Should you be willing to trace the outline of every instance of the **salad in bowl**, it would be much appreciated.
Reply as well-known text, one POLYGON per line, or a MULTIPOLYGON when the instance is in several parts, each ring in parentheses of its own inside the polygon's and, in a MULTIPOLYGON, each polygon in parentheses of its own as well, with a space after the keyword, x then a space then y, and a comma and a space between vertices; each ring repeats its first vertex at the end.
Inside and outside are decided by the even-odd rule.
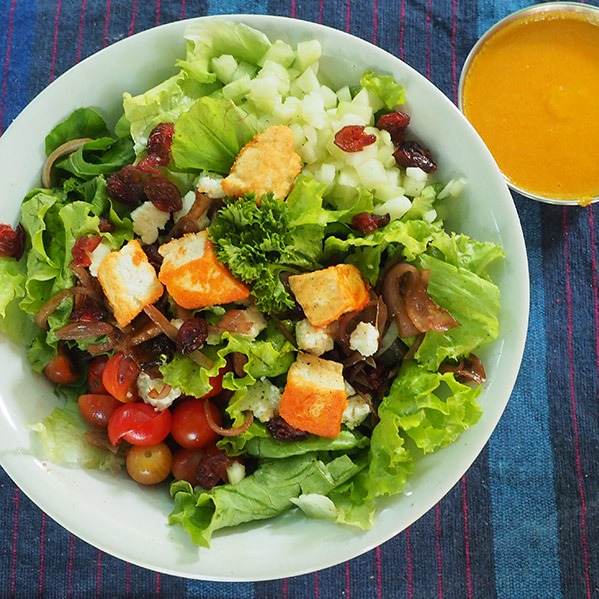
POLYGON ((56 405, 31 425, 42 461, 107 472, 121 480, 125 472, 141 490, 153 486, 172 500, 167 523, 181 527, 196 545, 208 549, 222 531, 293 512, 306 518, 328 520, 361 532, 374 528, 381 500, 406 493, 415 465, 454 443, 485 414, 478 400, 487 378, 483 351, 500 336, 500 288, 491 275, 506 257, 502 245, 450 229, 445 218, 457 209, 470 181, 459 172, 444 177, 435 152, 411 125, 421 106, 410 103, 410 89, 385 69, 368 68, 342 85, 326 68, 326 54, 318 37, 287 40, 235 19, 199 19, 186 24, 185 49, 172 74, 141 93, 124 92, 120 116, 109 127, 100 107, 79 106, 47 132, 41 182, 24 198, 17 223, 0 227, 3 331, 25 345, 30 366, 53 384, 56 405))

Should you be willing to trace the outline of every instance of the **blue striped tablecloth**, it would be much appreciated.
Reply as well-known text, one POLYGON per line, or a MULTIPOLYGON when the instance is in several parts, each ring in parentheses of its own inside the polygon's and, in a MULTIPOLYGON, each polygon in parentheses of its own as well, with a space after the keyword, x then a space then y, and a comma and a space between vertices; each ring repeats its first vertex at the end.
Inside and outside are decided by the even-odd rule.
MULTIPOLYGON (((599 272, 599 206, 584 209, 543 205, 515 196, 529 253, 531 284, 531 318, 526 350, 520 375, 504 416, 484 451, 454 489, 433 509, 403 533, 366 554, 329 569, 289 579, 252 583, 222 583, 195 581, 154 573, 118 560, 77 539, 46 516, 0 470, 0 597, 121 597, 396 598, 584 598, 599 597, 599 272)), ((378 45, 409 63, 455 101, 460 71, 469 49, 484 30, 504 15, 531 3, 519 0, 233 0, 0 0, 0 123, 3 131, 37 93, 79 60, 120 39, 159 24, 195 16, 226 13, 269 13, 319 22, 352 33, 378 45)))

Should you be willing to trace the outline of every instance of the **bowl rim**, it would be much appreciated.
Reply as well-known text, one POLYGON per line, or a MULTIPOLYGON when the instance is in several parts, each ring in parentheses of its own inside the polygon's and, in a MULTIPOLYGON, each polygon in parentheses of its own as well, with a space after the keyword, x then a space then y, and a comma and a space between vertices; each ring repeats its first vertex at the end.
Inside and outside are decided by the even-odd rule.
MULTIPOLYGON (((597 20, 599 26, 599 6, 569 1, 557 1, 535 4, 517 10, 507 15, 496 22, 483 33, 475 43, 469 52, 464 62, 458 83, 457 96, 457 104, 460 111, 465 115, 463 103, 463 94, 466 78, 470 68, 475 58, 489 39, 510 24, 532 15, 557 12, 568 12, 584 14, 592 14, 597 20)), ((548 204, 565 206, 585 206, 599 202, 599 195, 584 203, 580 200, 563 199, 547 197, 524 189, 512 183, 507 175, 501 172, 509 188, 524 197, 548 204)))

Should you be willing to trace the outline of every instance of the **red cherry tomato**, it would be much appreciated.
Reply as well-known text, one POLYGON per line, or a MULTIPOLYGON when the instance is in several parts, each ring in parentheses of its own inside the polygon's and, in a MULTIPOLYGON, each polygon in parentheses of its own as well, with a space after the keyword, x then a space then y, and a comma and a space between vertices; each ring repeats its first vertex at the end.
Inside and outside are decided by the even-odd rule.
POLYGON ((180 448, 173 454, 172 469, 172 474, 176 480, 183 480, 188 482, 194 487, 199 485, 198 471, 198 467, 205 454, 206 449, 192 449, 180 448))
POLYGON ((109 394, 84 394, 79 397, 78 402, 79 411, 84 419, 90 424, 104 428, 108 426, 109 419, 115 411, 122 403, 109 394))
POLYGON ((171 412, 167 409, 160 411, 155 410, 153 406, 142 402, 136 402, 119 405, 108 421, 108 436, 112 444, 116 445, 119 441, 124 440, 133 445, 140 446, 146 446, 155 445, 163 441, 168 435, 171 429, 172 419, 171 412))
POLYGON ((90 394, 100 394, 104 395, 108 393, 102 381, 102 374, 105 366, 109 358, 105 354, 94 359, 89 363, 87 381, 88 390, 90 394))
POLYGON ((102 376, 102 382, 107 392, 120 401, 124 403, 133 402, 139 398, 136 382, 140 372, 140 368, 132 358, 119 352, 108 359, 103 369, 102 376))
POLYGON ((56 384, 61 384, 65 385, 75 383, 79 378, 79 377, 75 370, 72 362, 68 356, 60 348, 55 358, 49 362, 43 370, 44 375, 51 381, 56 384))
POLYGON ((217 407, 208 400, 202 399, 186 399, 177 404, 173 410, 173 417, 171 434, 175 441, 182 447, 189 449, 200 449, 214 443, 218 440, 219 436, 210 426, 207 420, 204 405, 207 402, 211 414, 215 422, 220 425, 222 420, 220 412, 217 407))
POLYGON ((209 391, 200 398, 198 399, 206 399, 215 396, 219 394, 223 391, 223 377, 231 368, 227 365, 219 371, 217 375, 209 378, 209 383, 212 387, 210 391, 209 391))

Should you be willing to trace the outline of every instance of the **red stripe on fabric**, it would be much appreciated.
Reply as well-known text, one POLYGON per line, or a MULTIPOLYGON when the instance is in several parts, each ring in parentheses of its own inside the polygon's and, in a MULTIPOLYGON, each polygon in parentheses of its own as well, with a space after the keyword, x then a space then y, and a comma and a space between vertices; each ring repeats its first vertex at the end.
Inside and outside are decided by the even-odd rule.
POLYGON ((373 24, 372 43, 377 45, 378 27, 378 0, 373 0, 373 24))
POLYGON ((78 39, 76 52, 75 59, 76 64, 80 61, 83 38, 83 34, 85 23, 85 18, 86 0, 82 0, 79 24, 78 39))
POLYGON ((318 23, 322 23, 323 22, 324 8, 324 0, 320 0, 319 9, 318 23))
POLYGON ((103 43, 103 47, 106 47, 108 45, 109 31, 109 26, 111 10, 111 0, 107 0, 106 6, 106 10, 104 28, 103 43))
POLYGON ((56 65, 57 51, 59 31, 59 25, 60 15, 62 4, 61 0, 58 0, 55 15, 54 22, 54 26, 52 50, 49 79, 51 83, 55 77, 55 69, 56 65))
POLYGON ((437 557, 437 573, 438 595, 438 599, 443 599, 443 564, 442 555, 441 532, 441 510, 439 504, 437 504, 435 510, 435 545, 437 557))
POLYGON ((458 101, 457 94, 457 28, 458 0, 452 0, 452 17, 451 40, 451 61, 452 83, 452 96, 456 105, 458 101))
POLYGON ((569 241, 567 217, 567 212, 565 207, 562 211, 562 219, 564 234, 564 244, 566 280, 567 314, 567 346, 569 362, 569 386, 572 417, 573 437, 575 456, 575 468, 581 512, 579 525, 580 529, 585 586, 587 599, 591 599, 592 594, 589 567, 589 559, 586 526, 586 516, 587 508, 584 487, 581 461, 580 440, 577 411, 577 400, 576 396, 573 339, 573 313, 570 262, 569 255, 569 241))
POLYGON ((131 564, 127 562, 125 565, 125 593, 127 597, 129 596, 130 592, 131 568, 131 564))
POLYGON ((155 24, 157 27, 160 23, 161 11, 161 4, 160 0, 156 0, 156 11, 155 24))
POLYGON ((402 61, 404 58, 404 48, 405 26, 405 0, 401 0, 400 11, 399 41, 399 56, 402 61))
POLYGON ((314 599, 318 599, 320 596, 320 587, 319 576, 318 572, 314 572, 313 579, 313 595, 314 599))
POLYGON ((407 579, 407 590, 408 598, 411 599, 413 598, 413 565, 412 560, 411 537, 411 533, 410 528, 407 528, 405 532, 406 542, 406 557, 407 579))
POLYGON ((346 13, 345 32, 349 32, 351 28, 351 0, 347 0, 346 3, 346 13))
POLYGON ((181 6, 180 17, 181 19, 185 19, 186 17, 186 1, 184 0, 182 0, 181 6))
POLYGON ((599 375, 599 282, 597 272, 597 260, 596 258, 597 250, 595 242, 595 231, 594 214, 593 209, 589 209, 589 224, 591 244, 591 255, 592 277, 593 302, 594 310, 595 339, 596 347, 596 366, 599 375))
POLYGON ((96 593, 100 595, 102 584, 102 551, 99 550, 97 555, 96 566, 96 593))
POLYGON ((431 37, 431 22, 432 0, 427 0, 425 21, 426 41, 425 57, 426 61, 426 77, 430 80, 432 71, 431 64, 431 44, 432 46, 431 37))
POLYGON ((73 592, 74 553, 75 538, 73 534, 69 534, 69 546, 67 568, 67 595, 68 597, 72 596, 73 592))
POLYGON ((348 560, 345 564, 345 596, 344 594, 345 599, 350 599, 351 597, 351 572, 350 563, 348 560))
POLYGON ((286 599, 288 596, 288 582, 287 578, 284 578, 282 582, 282 595, 283 599, 286 599))
POLYGON ((134 31, 135 31, 135 27, 137 8, 137 0, 134 0, 133 2, 131 19, 128 30, 128 34, 129 36, 133 35, 134 31))
POLYGON ((39 538, 40 544, 39 574, 38 583, 38 591, 40 596, 44 595, 45 564, 45 542, 46 520, 46 514, 42 511, 41 517, 39 538))
POLYGON ((161 593, 161 574, 157 572, 155 576, 155 596, 158 597, 161 593))
POLYGON ((7 40, 3 73, 3 78, 0 105, 0 136, 3 131, 2 125, 7 91, 11 53, 12 37, 14 22, 14 15, 16 8, 16 0, 12 0, 9 13, 9 17, 7 31, 7 40))
POLYGON ((464 530, 464 545, 466 578, 467 594, 468 599, 472 599, 473 594, 472 591, 472 579, 471 562, 470 549, 469 526, 469 517, 467 493, 467 480, 465 475, 461 478, 462 494, 462 506, 464 530))
POLYGON ((14 509, 12 538, 11 559, 10 582, 10 588, 11 596, 15 596, 17 575, 18 549, 19 512, 20 504, 20 492, 18 488, 15 488, 13 496, 13 503, 14 509))
POLYGON ((291 18, 296 18, 296 0, 292 0, 291 4, 290 15, 291 18))
POLYGON ((381 547, 377 546, 375 550, 376 579, 377 599, 382 599, 383 595, 382 584, 382 562, 381 547))

